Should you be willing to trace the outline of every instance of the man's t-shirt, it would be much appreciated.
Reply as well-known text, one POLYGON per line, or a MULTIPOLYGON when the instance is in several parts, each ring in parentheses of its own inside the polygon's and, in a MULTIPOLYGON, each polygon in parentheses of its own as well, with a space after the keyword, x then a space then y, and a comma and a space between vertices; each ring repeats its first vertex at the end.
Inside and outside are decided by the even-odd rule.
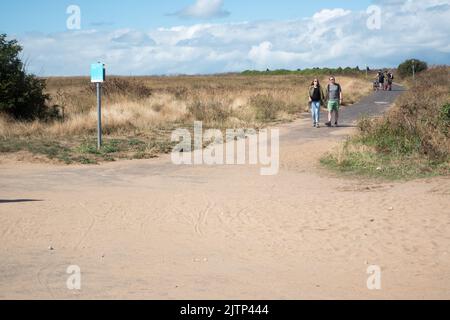
POLYGON ((340 86, 337 84, 330 84, 328 87, 329 96, 329 100, 340 100, 340 96, 341 90, 340 86))

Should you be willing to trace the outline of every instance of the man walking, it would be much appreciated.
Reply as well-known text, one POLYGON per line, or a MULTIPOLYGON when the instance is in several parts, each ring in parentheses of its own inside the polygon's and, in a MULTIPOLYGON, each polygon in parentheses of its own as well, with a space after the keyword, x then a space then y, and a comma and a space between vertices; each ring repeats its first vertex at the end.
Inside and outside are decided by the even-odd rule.
POLYGON ((335 113, 335 120, 334 125, 338 128, 339 114, 339 110, 343 100, 343 96, 341 87, 336 81, 334 76, 330 76, 330 81, 327 88, 325 97, 328 102, 328 122, 324 124, 329 127, 333 126, 332 125, 332 117, 335 113))

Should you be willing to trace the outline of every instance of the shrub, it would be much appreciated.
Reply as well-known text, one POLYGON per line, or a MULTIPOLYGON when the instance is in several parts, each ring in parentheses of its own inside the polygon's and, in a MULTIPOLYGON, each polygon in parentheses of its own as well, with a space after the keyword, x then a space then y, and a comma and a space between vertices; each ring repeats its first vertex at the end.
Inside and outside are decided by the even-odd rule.
POLYGON ((26 74, 24 66, 19 57, 22 47, 18 44, 16 40, 12 40, 8 41, 5 34, 0 34, 0 112, 5 113, 17 119, 31 120, 37 118, 42 118, 48 116, 46 102, 49 97, 43 93, 45 89, 45 81, 34 76, 35 75, 26 74))
POLYGON ((389 118, 373 126, 363 130, 360 140, 363 144, 374 147, 378 152, 386 154, 399 154, 408 155, 420 150, 421 143, 419 137, 414 134, 412 134, 401 124, 397 123, 393 123, 389 118))
POLYGON ((196 100, 187 106, 188 115, 198 121, 203 121, 207 123, 214 123, 223 124, 231 115, 231 109, 226 107, 220 102, 206 102, 206 103, 196 100))
POLYGON ((398 66, 398 73, 400 77, 405 78, 413 75, 413 65, 415 73, 419 73, 428 69, 428 66, 426 62, 418 60, 419 59, 409 59, 404 62, 398 66))
POLYGON ((443 105, 441 109, 440 115, 440 119, 439 123, 441 124, 442 133, 443 132, 448 138, 450 134, 450 103, 446 103, 448 104, 443 105))
POLYGON ((250 99, 250 104, 253 109, 254 107, 256 120, 263 122, 267 122, 275 120, 279 111, 283 110, 285 107, 284 102, 276 100, 270 95, 259 94, 255 96, 250 99))

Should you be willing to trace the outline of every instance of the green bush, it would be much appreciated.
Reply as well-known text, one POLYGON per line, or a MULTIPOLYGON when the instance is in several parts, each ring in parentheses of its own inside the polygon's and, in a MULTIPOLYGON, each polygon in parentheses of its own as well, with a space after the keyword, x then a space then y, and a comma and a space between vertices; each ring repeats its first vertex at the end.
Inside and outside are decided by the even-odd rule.
POLYGON ((49 115, 46 105, 46 101, 49 97, 44 93, 45 87, 45 81, 31 75, 25 73, 24 66, 19 57, 22 47, 18 44, 16 40, 10 40, 8 41, 5 34, 0 34, 0 112, 7 114, 17 119, 22 119, 29 120, 37 118, 41 118, 49 115))
POLYGON ((439 123, 441 124, 442 132, 448 137, 450 134, 450 103, 448 103, 443 106, 442 106, 441 110, 440 119, 439 123))
POLYGON ((450 103, 448 103, 443 106, 442 105, 441 114, 441 119, 446 122, 450 122, 450 103))
POLYGON ((363 129, 362 133, 359 140, 363 144, 374 147, 379 152, 385 154, 410 155, 420 151, 421 141, 417 135, 410 132, 399 123, 392 123, 391 119, 387 119, 383 122, 380 122, 376 125, 363 129))
POLYGON ((426 62, 416 59, 409 59, 404 62, 398 66, 398 73, 400 77, 405 78, 413 75, 413 65, 414 67, 415 73, 419 73, 428 69, 428 66, 426 62))

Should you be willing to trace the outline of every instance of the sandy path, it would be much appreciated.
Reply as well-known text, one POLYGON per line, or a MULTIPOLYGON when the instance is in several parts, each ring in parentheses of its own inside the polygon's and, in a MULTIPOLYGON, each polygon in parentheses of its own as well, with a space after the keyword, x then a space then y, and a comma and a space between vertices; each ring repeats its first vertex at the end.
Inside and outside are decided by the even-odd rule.
POLYGON ((277 176, 260 176, 259 167, 249 166, 190 167, 172 165, 168 156, 153 160, 112 163, 99 166, 60 166, 2 164, 0 171, 0 298, 29 298, 40 299, 63 298, 228 299, 429 298, 450 299, 450 215, 449 208, 450 180, 443 178, 407 182, 384 183, 336 177, 317 167, 318 158, 355 129, 350 126, 360 113, 380 114, 395 96, 395 92, 386 96, 380 93, 345 111, 347 127, 335 129, 312 129, 308 118, 281 126, 281 169, 277 176), (71 265, 79 265, 82 273, 82 291, 69 291, 66 286, 66 268, 71 265), (368 291, 366 270, 369 265, 379 265, 382 269, 382 290, 368 291))

